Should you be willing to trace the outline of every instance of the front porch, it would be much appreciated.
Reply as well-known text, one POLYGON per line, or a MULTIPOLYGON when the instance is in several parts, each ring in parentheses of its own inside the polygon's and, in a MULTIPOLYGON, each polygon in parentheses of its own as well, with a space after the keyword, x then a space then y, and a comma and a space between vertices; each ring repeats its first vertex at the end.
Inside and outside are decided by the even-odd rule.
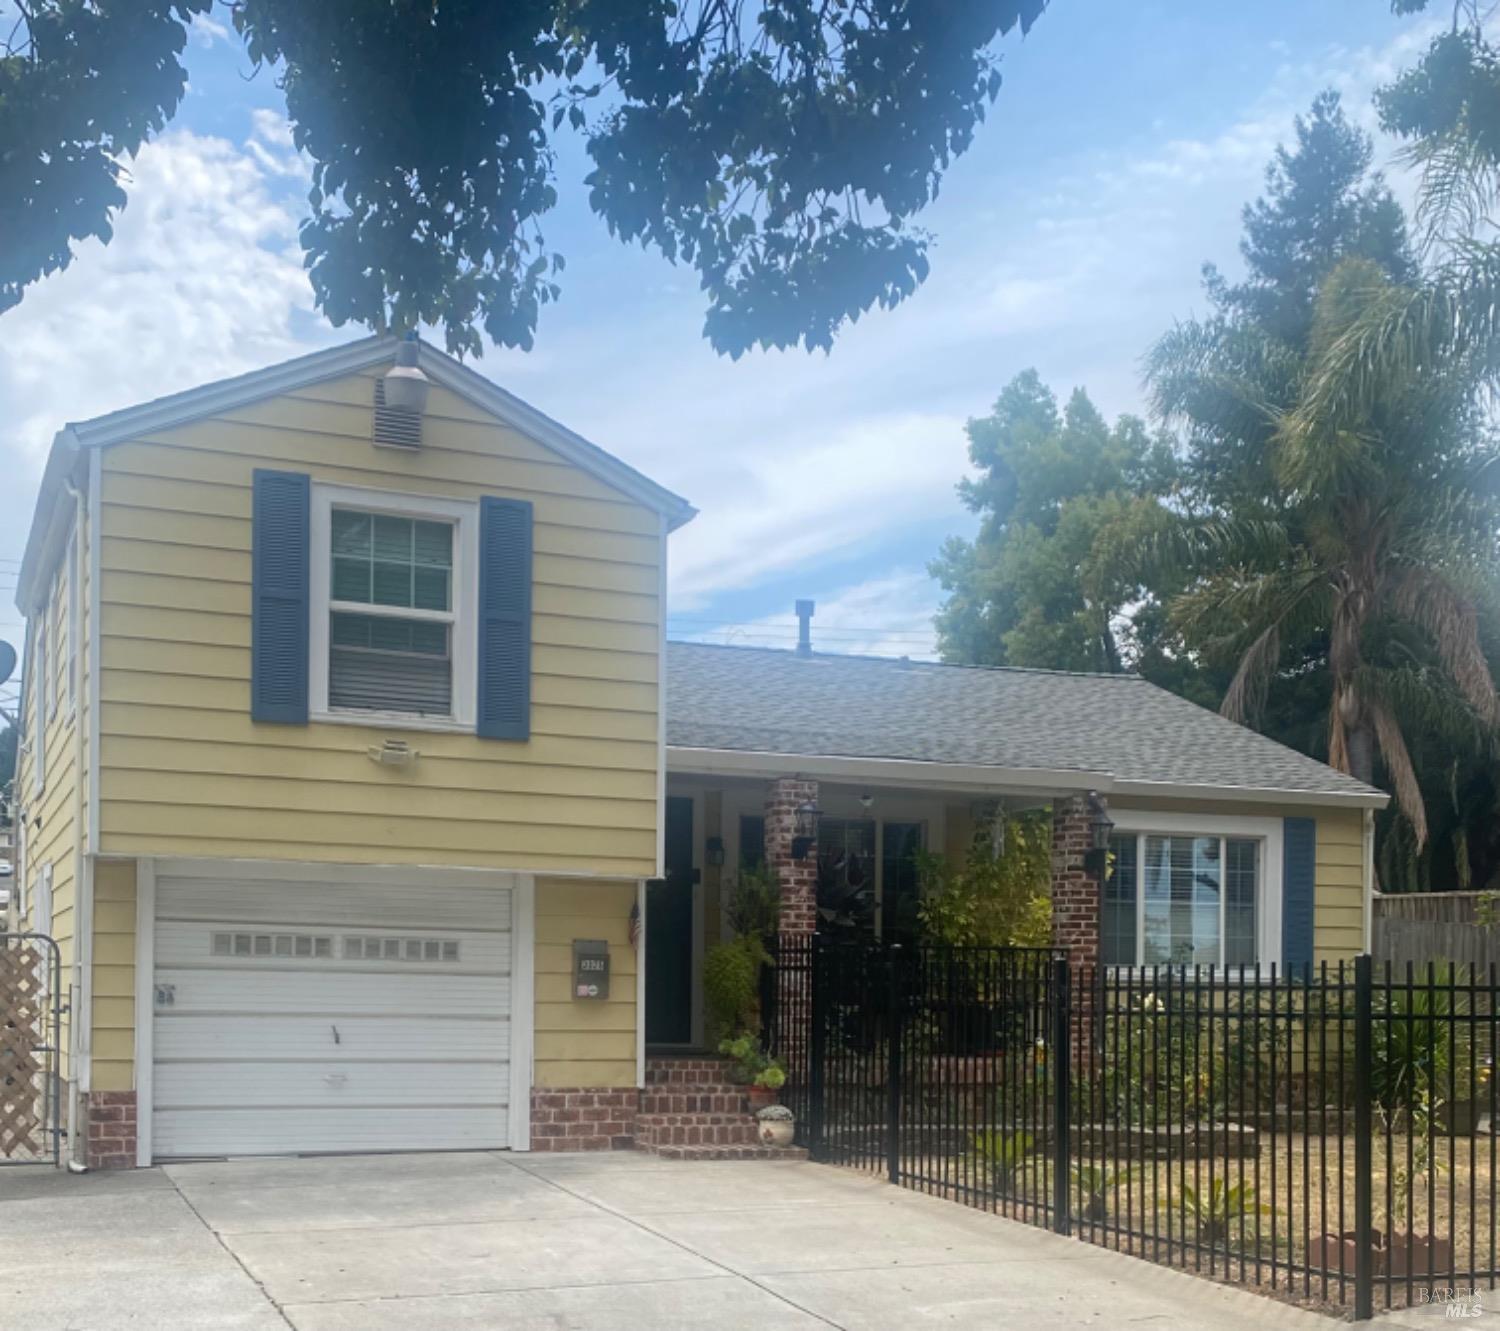
POLYGON ((920 929, 918 852, 939 856, 955 869, 963 863, 976 839, 1004 817, 1051 807, 1054 811, 1052 882, 1054 941, 1080 961, 1098 958, 1099 878, 1084 867, 1094 820, 1105 808, 1101 798, 1087 799, 1079 775, 1038 788, 933 764, 876 764, 865 767, 927 768, 914 779, 879 775, 763 774, 753 771, 669 771, 667 782, 663 879, 649 886, 646 917, 646 1046, 654 1054, 711 1052, 714 1039, 704 1005, 703 968, 707 950, 732 936, 726 908, 739 873, 764 867, 774 871, 781 888, 781 934, 793 936, 832 931, 861 940, 915 941, 920 929))

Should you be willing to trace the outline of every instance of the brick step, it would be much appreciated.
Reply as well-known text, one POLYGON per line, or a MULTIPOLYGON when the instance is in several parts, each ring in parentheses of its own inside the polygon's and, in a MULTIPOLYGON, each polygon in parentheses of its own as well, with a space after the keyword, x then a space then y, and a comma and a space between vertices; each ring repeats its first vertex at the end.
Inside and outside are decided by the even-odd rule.
POLYGON ((672 1145, 650 1146, 638 1144, 636 1148, 664 1159, 687 1161, 720 1160, 757 1160, 802 1161, 807 1159, 807 1150, 797 1147, 769 1147, 758 1145, 734 1145, 728 1146, 706 1145, 672 1145))
POLYGON ((759 1144, 757 1121, 747 1115, 640 1115, 635 1123, 635 1140, 639 1147, 684 1146, 751 1146, 759 1144))
POLYGON ((647 1087, 641 1094, 640 1111, 645 1114, 684 1113, 750 1113, 749 1101, 743 1086, 723 1084, 682 1084, 684 1085, 647 1087))

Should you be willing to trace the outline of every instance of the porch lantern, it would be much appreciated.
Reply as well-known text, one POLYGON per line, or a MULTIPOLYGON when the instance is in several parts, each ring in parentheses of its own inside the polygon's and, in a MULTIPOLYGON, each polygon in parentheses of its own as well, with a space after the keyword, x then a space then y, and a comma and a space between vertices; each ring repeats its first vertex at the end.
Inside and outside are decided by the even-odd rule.
POLYGON ((1105 801, 1095 792, 1088 792, 1087 801, 1090 816, 1091 847, 1086 857, 1086 867, 1093 872, 1103 873, 1107 866, 1107 855, 1114 824, 1109 818, 1105 801))
POLYGON ((798 806, 795 811, 794 835, 792 839, 791 848, 792 858, 797 861, 804 860, 809 852, 816 844, 818 827, 821 811, 815 802, 807 801, 798 806))
POLYGON ((706 858, 710 867, 722 867, 725 863, 725 847, 723 839, 718 836, 712 836, 707 839, 706 848, 706 858))

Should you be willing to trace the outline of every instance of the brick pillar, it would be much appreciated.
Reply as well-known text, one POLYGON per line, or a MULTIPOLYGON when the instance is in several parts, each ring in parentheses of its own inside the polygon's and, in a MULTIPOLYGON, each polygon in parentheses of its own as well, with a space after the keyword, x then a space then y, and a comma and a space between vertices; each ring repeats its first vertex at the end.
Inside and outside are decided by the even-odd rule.
POLYGON ((1098 964, 1101 906, 1099 874, 1085 867, 1092 844, 1094 813, 1086 796, 1059 797, 1053 806, 1051 858, 1052 941, 1054 946, 1064 950, 1072 967, 1094 967, 1098 964))
POLYGON ((816 803, 818 792, 817 781, 794 776, 784 776, 769 783, 764 806, 764 833, 766 865, 778 877, 781 893, 780 932, 784 935, 807 935, 816 932, 816 905, 817 845, 810 846, 801 860, 793 859, 792 843, 796 833, 796 809, 807 802, 816 803))
POLYGON ((85 1160, 90 1169, 135 1168, 137 1161, 136 1091, 125 1091, 96 1091, 81 1097, 80 1111, 86 1135, 85 1160))

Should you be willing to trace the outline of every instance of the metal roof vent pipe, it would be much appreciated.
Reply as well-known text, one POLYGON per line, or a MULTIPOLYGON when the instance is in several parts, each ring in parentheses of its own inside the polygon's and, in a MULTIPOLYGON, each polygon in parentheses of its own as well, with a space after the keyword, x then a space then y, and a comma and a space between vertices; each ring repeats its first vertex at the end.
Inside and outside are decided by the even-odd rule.
POLYGON ((430 384, 427 376, 418 366, 418 340, 413 331, 398 345, 394 367, 383 376, 385 407, 421 416, 427 403, 430 384))
POLYGON ((796 654, 800 657, 810 657, 812 653, 810 633, 810 621, 814 613, 815 604, 813 600, 799 600, 795 601, 795 611, 799 622, 796 654))

